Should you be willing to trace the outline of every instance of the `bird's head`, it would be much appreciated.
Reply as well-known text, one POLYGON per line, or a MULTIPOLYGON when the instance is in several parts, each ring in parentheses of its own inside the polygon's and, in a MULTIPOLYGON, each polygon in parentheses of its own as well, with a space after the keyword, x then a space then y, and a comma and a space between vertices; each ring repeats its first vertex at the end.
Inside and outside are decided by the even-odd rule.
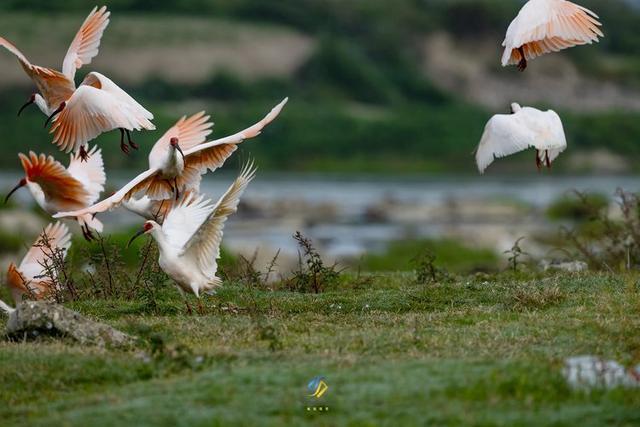
POLYGON ((170 140, 170 145, 173 149, 178 151, 181 155, 183 159, 183 161, 185 156, 179 144, 179 139, 176 137, 172 137, 170 140))
POLYGON ((27 178, 22 178, 19 182, 7 195, 5 199, 5 204, 7 203, 10 198, 13 194, 14 193, 22 187, 27 185, 27 178))
POLYGON ((132 244, 134 240, 140 236, 151 233, 155 228, 160 227, 159 224, 154 221, 146 221, 143 226, 142 229, 132 236, 127 245, 128 248, 131 244, 132 244))

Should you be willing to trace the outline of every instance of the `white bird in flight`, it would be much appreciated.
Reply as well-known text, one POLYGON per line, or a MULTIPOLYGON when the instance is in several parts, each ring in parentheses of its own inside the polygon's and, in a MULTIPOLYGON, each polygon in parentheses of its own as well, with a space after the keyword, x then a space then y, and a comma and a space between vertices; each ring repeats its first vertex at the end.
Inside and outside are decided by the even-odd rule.
MULTIPOLYGON (((96 202, 104 188, 106 178, 101 151, 95 147, 89 152, 90 158, 83 162, 78 154, 72 154, 67 168, 50 156, 38 155, 31 151, 28 156, 20 153, 19 156, 25 175, 6 197, 5 204, 12 194, 20 188, 26 186, 40 207, 50 215, 54 215, 61 211, 78 210, 91 205, 96 202)), ((77 215, 76 219, 81 227, 84 237, 89 241, 92 237, 91 229, 102 233, 103 226, 101 222, 90 214, 77 215)))
POLYGON ((110 197, 85 209, 63 212, 53 216, 57 218, 101 213, 119 206, 124 201, 141 195, 153 200, 161 200, 179 196, 180 192, 198 192, 201 176, 209 171, 213 171, 222 166, 244 140, 260 135, 263 129, 277 117, 289 99, 285 99, 276 106, 260 121, 247 129, 230 136, 208 142, 195 144, 195 141, 207 137, 202 135, 208 132, 205 118, 201 116, 199 120, 191 121, 193 118, 182 120, 172 128, 156 143, 149 156, 149 169, 139 175, 110 197), (183 150, 181 145, 194 143, 191 148, 183 150), (190 142, 190 138, 180 137, 183 135, 191 135, 194 139, 190 142), (193 123, 191 126, 182 127, 181 124, 193 123))
POLYGON ((516 103, 511 104, 512 114, 508 115, 502 114, 494 115, 487 124, 476 152, 476 160, 479 171, 483 174, 486 169, 495 159, 508 156, 532 147, 536 149, 536 164, 539 170, 543 164, 550 168, 552 163, 566 148, 567 144, 565 134, 561 120, 557 113, 551 110, 545 112, 529 107, 522 107, 516 103))
POLYGON ((550 52, 556 52, 574 46, 588 44, 599 41, 599 37, 604 37, 596 14, 588 9, 565 0, 530 0, 523 7, 517 16, 509 26, 503 45, 505 49, 502 59, 502 66, 517 65, 521 72, 527 68, 527 61, 550 52))
MULTIPOLYGON (((214 205, 203 196, 185 195, 167 214, 162 225, 152 220, 145 222, 143 228, 129 240, 129 245, 139 236, 150 233, 159 247, 159 264, 163 271, 175 281, 181 294, 192 293, 199 299, 201 292, 212 292, 223 283, 216 275, 224 225, 228 217, 237 211, 240 198, 248 185, 255 176, 256 168, 249 162, 224 195, 214 205)), ((190 313, 191 309, 185 298, 190 313)))
POLYGON ((35 103, 48 118, 44 127, 53 119, 53 125, 51 131, 54 135, 53 143, 66 152, 80 152, 82 158, 86 159, 86 143, 105 132, 120 128, 121 136, 121 148, 126 154, 130 147, 136 149, 137 145, 132 141, 130 132, 134 130, 154 130, 155 126, 151 122, 153 115, 145 109, 108 78, 97 72, 90 72, 77 89, 75 83, 76 70, 89 63, 98 54, 101 38, 109 22, 110 13, 104 6, 92 10, 73 40, 63 62, 62 72, 32 64, 10 41, 0 37, 0 44, 16 56, 25 71, 35 84, 39 92, 32 95, 27 103, 19 110, 18 115, 29 105, 35 103), (124 144, 124 134, 126 133, 129 145, 124 144))
POLYGON ((7 274, 7 284, 15 304, 19 304, 25 296, 37 299, 44 299, 52 296, 52 293, 56 291, 50 277, 46 277, 47 272, 44 266, 47 262, 52 267, 51 271, 55 271, 55 264, 53 258, 61 256, 63 260, 71 246, 71 236, 66 225, 59 222, 48 225, 39 236, 25 256, 19 266, 12 262, 9 266, 7 274))

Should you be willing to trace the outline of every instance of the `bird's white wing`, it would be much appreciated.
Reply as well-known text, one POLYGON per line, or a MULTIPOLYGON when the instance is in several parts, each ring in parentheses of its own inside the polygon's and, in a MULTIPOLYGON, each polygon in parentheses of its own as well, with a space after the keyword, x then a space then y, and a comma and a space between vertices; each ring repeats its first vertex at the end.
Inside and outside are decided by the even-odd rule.
POLYGON ((502 60, 502 66, 516 64, 522 59, 518 50, 521 46, 528 61, 546 53, 559 51, 571 47, 596 42, 604 35, 600 29, 601 24, 596 14, 588 9, 565 0, 532 0, 525 4, 518 15, 509 27, 503 45, 505 49, 502 60))
POLYGON ((88 200, 88 204, 94 204, 98 199, 100 194, 104 189, 104 185, 106 182, 106 175, 104 169, 104 165, 101 150, 94 146, 88 153, 90 157, 87 161, 83 161, 79 154, 71 154, 70 159, 70 163, 67 169, 70 175, 80 182, 91 196, 88 200))
POLYGON ((63 62, 62 72, 69 80, 74 81, 76 70, 87 64, 90 64, 92 60, 98 53, 101 41, 104 31, 109 23, 110 12, 108 12, 105 5, 99 9, 95 6, 82 25, 72 42, 68 50, 63 62))
POLYGON ((150 167, 154 167, 160 164, 164 159, 166 152, 169 148, 171 139, 175 137, 178 139, 179 145, 182 150, 186 151, 206 141, 207 136, 212 133, 211 129, 214 124, 210 121, 210 117, 203 111, 189 117, 184 116, 161 137, 154 145, 149 155, 149 163, 150 167))
POLYGON ((532 145, 539 150, 564 150, 567 145, 566 138, 561 120, 557 113, 552 110, 544 111, 529 107, 524 107, 518 113, 519 123, 530 130, 534 135, 534 140, 532 145))
POLYGON ((181 201, 175 204, 173 208, 166 214, 162 226, 162 230, 166 237, 169 244, 177 250, 181 251, 189 240, 200 227, 210 214, 213 208, 210 200, 204 198, 204 196, 198 196, 190 193, 183 196, 181 201))
POLYGON ((155 126, 150 122, 154 117, 152 113, 147 110, 111 80, 105 76, 97 72, 90 72, 85 78, 82 84, 98 88, 110 94, 120 101, 121 108, 125 109, 126 113, 132 116, 136 123, 131 130, 134 129, 138 130, 142 129, 151 130, 155 130, 155 126))
POLYGON ((51 132, 54 136, 53 142, 66 152, 77 151, 81 147, 101 134, 119 128, 133 128, 135 124, 134 118, 127 114, 118 99, 106 92, 91 86, 81 86, 74 93, 71 98, 67 101, 66 106, 54 120, 51 132))
POLYGON ((156 175, 158 171, 154 169, 150 169, 140 174, 110 197, 96 204, 86 208, 74 211, 62 212, 53 215, 54 218, 77 217, 89 214, 95 214, 107 211, 115 208, 121 204, 123 200, 130 198, 137 194, 141 188, 145 188, 148 186, 148 182, 156 175))
POLYGON ((559 155, 567 149, 567 143, 565 133, 561 119, 555 111, 549 110, 544 112, 526 106, 522 110, 524 120, 527 125, 536 135, 536 140, 534 146, 540 151, 539 156, 542 163, 547 162, 551 163, 556 160, 559 155))
POLYGON ((220 248, 222 240, 224 224, 229 216, 237 211, 238 205, 241 197, 250 182, 254 179, 256 170, 252 163, 246 164, 241 173, 223 196, 219 199, 214 208, 206 219, 198 229, 190 237, 183 250, 183 256, 190 257, 196 259, 199 267, 204 275, 211 278, 215 275, 217 268, 217 260, 220 256, 220 248))
POLYGON ((65 256, 71 245, 71 236, 66 225, 58 221, 57 223, 48 225, 38 237, 23 259, 19 267, 20 272, 24 277, 27 282, 39 279, 43 272, 42 264, 52 258, 53 252, 59 249, 63 250, 65 256), (44 236, 46 234, 50 247, 46 247, 42 245, 44 236))
POLYGON ((237 145, 248 139, 256 137, 261 134, 262 130, 277 118, 288 101, 286 97, 282 102, 277 105, 260 121, 248 128, 235 134, 212 141, 200 144, 189 150, 185 151, 185 168, 183 173, 178 179, 178 187, 187 190, 193 191, 199 187, 201 176, 209 171, 214 171, 222 166, 227 159, 237 150, 237 145))
POLYGON ((0 301, 0 310, 6 314, 9 315, 14 312, 16 311, 16 309, 11 307, 1 300, 0 301))
POLYGON ((66 152, 77 151, 83 145, 105 132, 120 128, 129 130, 156 129, 149 120, 154 117, 107 78, 97 73, 89 73, 82 84, 73 94, 66 103, 66 107, 62 111, 54 120, 50 133, 54 134, 53 142, 66 152))
POLYGON ((486 126, 476 153, 476 160, 479 171, 483 174, 486 169, 496 158, 500 158, 511 155, 524 150, 534 145, 535 141, 535 133, 530 130, 527 126, 523 126, 520 118, 521 112, 509 115, 496 115, 491 118, 486 126))

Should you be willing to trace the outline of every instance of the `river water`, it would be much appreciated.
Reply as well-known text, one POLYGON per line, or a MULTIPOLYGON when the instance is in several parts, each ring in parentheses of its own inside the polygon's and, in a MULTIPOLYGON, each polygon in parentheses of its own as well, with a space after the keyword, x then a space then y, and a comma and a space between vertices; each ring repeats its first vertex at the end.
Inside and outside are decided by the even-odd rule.
MULTIPOLYGON (((558 176, 543 174, 520 177, 490 176, 439 177, 425 176, 396 178, 365 175, 353 176, 298 174, 259 174, 244 196, 239 213, 231 218, 225 231, 225 245, 238 251, 249 252, 257 248, 268 251, 280 249, 285 253, 296 254, 296 247, 291 237, 297 229, 311 237, 324 252, 336 258, 357 257, 366 251, 382 249, 389 241, 406 238, 447 236, 468 238, 475 243, 494 246, 496 250, 504 249, 514 237, 532 227, 540 228, 547 225, 543 213, 548 204, 572 190, 593 191, 612 196, 618 187, 632 192, 640 189, 640 176, 558 176)), ((213 198, 219 197, 234 179, 231 174, 219 173, 205 176, 201 190, 213 198)), ((102 216, 108 230, 141 223, 140 219, 127 211, 120 209, 102 216)), ((0 186, 6 192, 21 178, 17 173, 2 173, 0 177, 0 186)), ((112 190, 125 183, 130 176, 124 173, 110 175, 109 184, 112 190)), ((25 204, 33 203, 28 191, 20 190, 15 198, 25 204)))

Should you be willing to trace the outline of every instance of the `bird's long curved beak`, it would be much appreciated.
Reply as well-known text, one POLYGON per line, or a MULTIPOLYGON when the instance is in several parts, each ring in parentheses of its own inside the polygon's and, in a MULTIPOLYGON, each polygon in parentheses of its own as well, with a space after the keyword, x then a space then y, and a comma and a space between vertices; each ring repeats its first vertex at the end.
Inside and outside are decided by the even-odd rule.
POLYGON ((6 204, 10 198, 13 194, 14 193, 22 187, 26 185, 26 180, 24 179, 22 179, 7 195, 4 202, 6 204))
POLYGON ((142 229, 132 236, 127 245, 127 248, 129 248, 135 239, 145 234, 146 230, 142 229))
POLYGON ((58 108, 48 117, 44 125, 45 129, 46 128, 52 119, 63 111, 66 106, 66 102, 62 102, 58 108))
POLYGON ((28 102, 25 103, 19 110, 17 114, 17 116, 20 116, 24 109, 25 109, 29 106, 35 103, 35 97, 31 97, 28 102))
POLYGON ((176 144, 175 146, 176 150, 180 153, 183 159, 184 162, 185 158, 185 157, 184 153, 179 144, 176 144))

